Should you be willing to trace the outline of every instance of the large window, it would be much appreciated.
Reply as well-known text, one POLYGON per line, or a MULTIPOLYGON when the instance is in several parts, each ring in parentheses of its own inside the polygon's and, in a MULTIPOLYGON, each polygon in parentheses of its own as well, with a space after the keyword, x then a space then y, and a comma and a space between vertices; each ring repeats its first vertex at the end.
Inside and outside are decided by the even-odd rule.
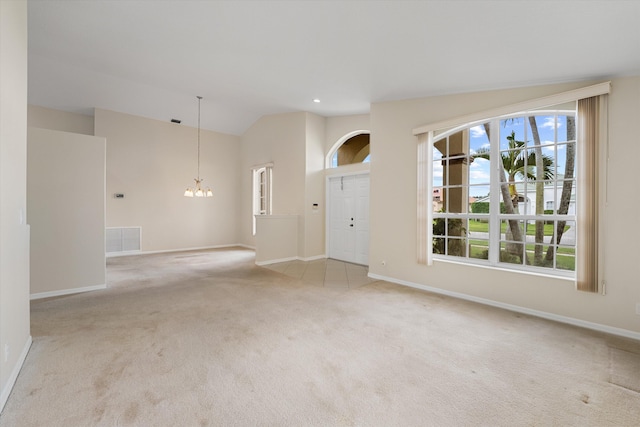
POLYGON ((417 263, 430 265, 438 258, 574 278, 578 291, 605 292, 605 279, 600 265, 605 253, 600 241, 606 237, 602 230, 607 174, 608 143, 607 132, 608 97, 610 81, 501 107, 463 117, 453 118, 415 128, 413 132, 417 139, 417 263))
POLYGON ((532 111, 475 122, 435 134, 433 145, 432 183, 433 211, 432 250, 435 257, 467 260, 472 262, 530 270, 541 270, 560 275, 574 276, 576 255, 576 201, 577 183, 575 177, 576 117, 575 102, 572 109, 532 111))

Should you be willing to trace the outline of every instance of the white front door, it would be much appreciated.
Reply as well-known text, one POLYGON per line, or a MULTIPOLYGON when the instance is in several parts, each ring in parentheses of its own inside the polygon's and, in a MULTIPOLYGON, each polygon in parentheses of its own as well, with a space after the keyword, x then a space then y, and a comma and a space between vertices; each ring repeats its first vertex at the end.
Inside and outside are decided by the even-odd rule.
POLYGON ((330 178, 329 183, 329 213, 328 217, 329 225, 329 257, 359 264, 368 265, 369 231, 369 174, 346 176, 330 178))

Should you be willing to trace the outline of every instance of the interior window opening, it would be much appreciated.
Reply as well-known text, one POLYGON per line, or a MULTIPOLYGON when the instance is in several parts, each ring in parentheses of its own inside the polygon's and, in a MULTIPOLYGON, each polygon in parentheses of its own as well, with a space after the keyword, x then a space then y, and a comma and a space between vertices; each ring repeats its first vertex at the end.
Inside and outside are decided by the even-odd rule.
POLYGON ((362 133, 351 137, 344 141, 335 151, 331 157, 331 167, 333 168, 345 165, 370 162, 370 135, 367 133, 362 133))
POLYGON ((257 229, 257 222, 255 216, 258 215, 270 215, 272 208, 271 200, 272 190, 272 165, 267 165, 252 169, 253 181, 253 210, 253 224, 252 231, 255 236, 257 229))

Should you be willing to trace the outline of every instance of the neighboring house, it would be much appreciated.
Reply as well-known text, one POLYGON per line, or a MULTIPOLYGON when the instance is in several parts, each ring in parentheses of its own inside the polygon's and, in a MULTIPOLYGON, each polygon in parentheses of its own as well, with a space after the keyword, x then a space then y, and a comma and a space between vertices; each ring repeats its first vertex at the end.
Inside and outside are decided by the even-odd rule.
MULTIPOLYGON (((519 202, 518 209, 519 213, 524 214, 535 212, 536 200, 536 196, 535 187, 530 187, 525 190, 524 184, 519 182, 516 186, 516 190, 519 197, 519 202)), ((550 183, 547 183, 544 188, 544 210, 556 210, 559 206, 562 193, 562 187, 559 185, 554 185, 550 183)), ((571 215, 575 214, 576 204, 575 193, 572 193, 569 206, 567 213, 571 215)), ((489 202, 490 196, 485 196, 474 201, 478 202, 489 202)))
POLYGON ((443 199, 442 196, 442 188, 440 187, 435 187, 437 188, 433 188, 433 196, 432 200, 433 210, 435 212, 437 212, 441 210, 443 205, 442 204, 443 199))
MULTIPOLYGON (((432 202, 433 212, 437 212, 443 209, 443 204, 444 199, 443 194, 443 187, 434 187, 432 193, 433 194, 432 198, 432 202)), ((471 205, 477 201, 480 201, 476 197, 470 196, 469 199, 469 206, 471 211, 471 205)))

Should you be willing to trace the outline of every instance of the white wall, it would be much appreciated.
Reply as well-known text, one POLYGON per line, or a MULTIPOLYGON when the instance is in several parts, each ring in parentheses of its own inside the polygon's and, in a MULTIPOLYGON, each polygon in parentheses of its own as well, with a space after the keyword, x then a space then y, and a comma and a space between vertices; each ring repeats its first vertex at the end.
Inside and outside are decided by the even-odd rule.
POLYGON ((351 132, 363 130, 368 131, 370 130, 370 114, 363 114, 361 115, 355 115, 332 117, 326 119, 325 156, 326 156, 338 140, 351 132))
POLYGON ((30 263, 31 297, 44 297, 105 287, 105 138, 34 128, 28 128, 27 204, 31 229, 30 263))
POLYGON ((635 312, 635 304, 640 301, 640 289, 637 285, 639 271, 637 265, 640 258, 639 231, 635 224, 640 206, 640 199, 629 193, 633 179, 630 171, 635 170, 635 161, 640 155, 640 146, 637 142, 637 118, 640 114, 640 77, 613 80, 609 114, 610 155, 608 216, 604 241, 606 257, 604 264, 607 289, 607 296, 574 291, 573 281, 437 261, 430 267, 416 264, 416 141, 411 129, 427 124, 584 86, 589 83, 578 83, 426 98, 373 104, 371 110, 372 135, 371 194, 371 225, 370 272, 377 275, 466 295, 631 331, 640 332, 640 317, 635 312))
POLYGON ((325 132, 326 118, 310 113, 298 112, 264 116, 251 126, 242 137, 242 149, 241 184, 242 192, 240 238, 243 243, 249 246, 255 246, 258 240, 252 234, 252 213, 251 209, 252 193, 251 168, 266 163, 273 163, 272 196, 272 215, 297 215, 299 219, 297 257, 305 259, 325 256, 324 239, 324 162, 326 138, 325 132), (315 211, 313 204, 319 205, 315 211))
POLYGON ((95 110, 95 134, 107 139, 107 174, 106 209, 107 227, 142 226, 142 251, 160 251, 221 246, 237 244, 237 214, 240 197, 239 177, 240 137, 205 130, 201 130, 201 142, 200 177, 204 179, 203 185, 212 187, 214 196, 210 198, 188 198, 183 196, 185 189, 193 186, 197 171, 197 128, 99 109, 95 110), (113 198, 114 193, 124 193, 124 199, 113 198))
POLYGON ((256 251, 255 260, 256 264, 261 265, 295 259, 299 257, 299 243, 298 239, 300 224, 300 217, 297 215, 261 215, 256 217, 256 226, 257 230, 255 238, 256 242, 256 251))
POLYGON ((28 105, 28 126, 31 127, 77 133, 87 135, 94 135, 94 118, 91 116, 52 109, 33 105, 28 105))
POLYGON ((303 216, 302 220, 304 240, 301 247, 300 257, 305 259, 325 256, 325 180, 324 176, 325 138, 325 125, 326 119, 318 115, 307 113, 305 156, 305 182, 303 216), (314 204, 318 205, 314 211, 314 204))
POLYGON ((4 1, 0 2, 0 410, 3 408, 31 344, 29 310, 29 229, 27 223, 26 201, 27 125, 27 1, 4 1))
MULTIPOLYGON (((95 129, 98 135, 107 137, 107 226, 143 226, 143 251, 182 249, 212 245, 211 241, 197 240, 207 235, 200 233, 187 242, 175 227, 161 232, 162 225, 176 221, 181 225, 180 213, 171 210, 184 204, 201 209, 211 205, 212 200, 181 199, 183 188, 179 186, 168 195, 162 193, 167 185, 181 184, 185 187, 192 184, 190 176, 195 176, 196 129, 97 108, 95 118, 36 106, 29 106, 29 123, 34 126, 79 133, 87 133, 95 129), (153 186, 156 179, 164 179, 170 175, 175 177, 163 186, 153 186), (169 204, 169 218, 158 216, 156 212, 164 212, 169 204), (113 199, 115 192, 126 194, 124 199, 113 199), (153 209, 148 208, 155 203, 162 205, 153 209), (179 201, 175 203, 168 201, 177 197, 179 201), (174 234, 165 238, 164 232, 174 234), (177 175, 186 171, 186 177, 177 175)), ((205 139, 210 137, 217 141, 230 139, 240 154, 242 166, 235 169, 236 182, 231 171, 217 191, 235 190, 237 214, 227 208, 234 203, 224 203, 227 212, 236 225, 229 224, 223 228, 228 233, 225 242, 217 241, 213 246, 237 243, 255 247, 255 239, 252 233, 251 192, 251 167, 273 161, 273 214, 296 215, 300 217, 298 234, 299 256, 304 259, 325 255, 325 174, 369 169, 369 164, 352 165, 329 171, 324 171, 324 159, 331 147, 338 139, 355 130, 369 130, 369 115, 360 115, 326 118, 309 113, 299 112, 266 116, 257 121, 241 138, 202 130, 202 176, 206 179, 205 184, 212 182, 206 171, 208 161, 218 170, 217 159, 234 157, 223 153, 211 159, 206 158, 205 139), (312 209, 315 202, 319 205, 317 210, 312 209)), ((233 161, 227 162, 222 167, 233 167, 233 161)), ((197 219, 203 224, 201 214, 197 219)))
POLYGON ((250 246, 255 246, 255 239, 252 233, 252 183, 251 168, 257 165, 273 162, 273 170, 272 183, 273 190, 272 205, 272 215, 302 215, 305 203, 305 163, 306 113, 298 112, 264 116, 251 126, 242 137, 242 150, 240 172, 240 177, 242 199, 238 216, 240 220, 239 237, 241 243, 250 246))

